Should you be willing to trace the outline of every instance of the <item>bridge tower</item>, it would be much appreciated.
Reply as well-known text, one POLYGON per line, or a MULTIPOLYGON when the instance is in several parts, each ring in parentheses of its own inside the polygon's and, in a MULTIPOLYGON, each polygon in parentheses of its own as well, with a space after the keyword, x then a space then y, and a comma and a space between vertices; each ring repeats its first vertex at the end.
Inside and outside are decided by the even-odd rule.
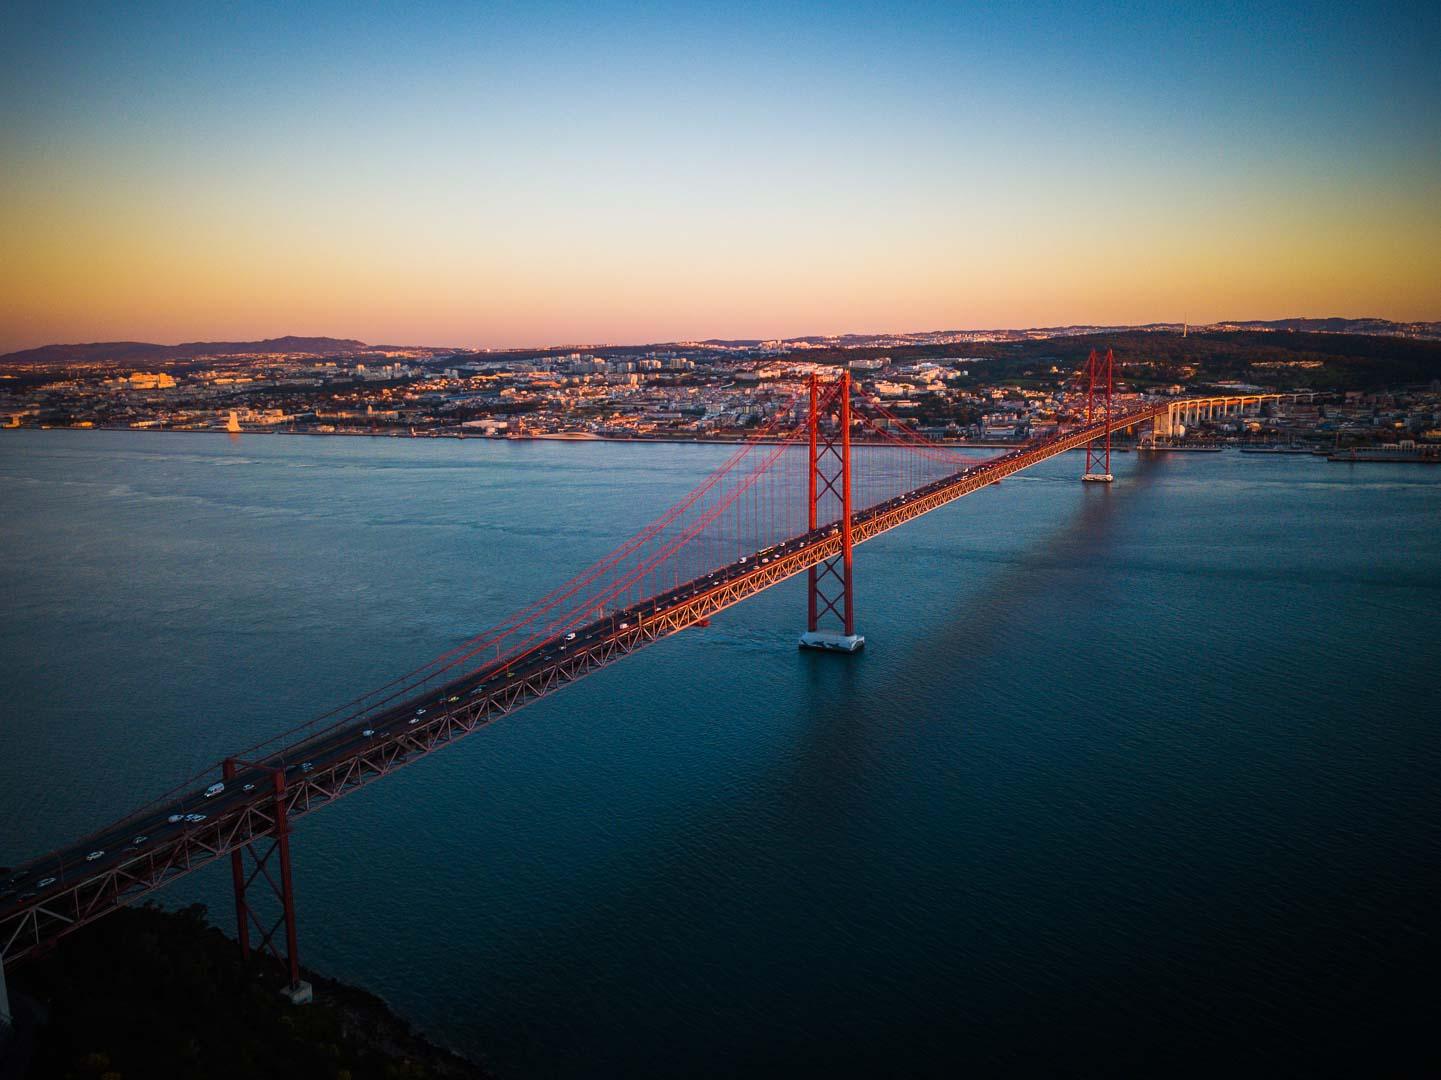
POLYGON ((1086 446, 1086 460, 1082 481, 1108 483, 1114 481, 1110 468, 1113 374, 1114 359, 1112 349, 1107 348, 1103 362, 1093 347, 1089 355, 1086 371, 1087 389, 1086 424, 1091 424, 1104 420, 1106 427, 1104 438, 1091 441, 1086 446))
POLYGON ((808 570, 808 609, 807 632, 800 637, 800 647, 851 653, 861 648, 866 640, 855 632, 853 593, 853 571, 850 373, 842 372, 833 391, 822 397, 818 376, 811 374, 808 425, 809 462, 808 475, 808 522, 811 532, 823 523, 819 519, 819 504, 829 496, 840 503, 839 553, 808 570), (839 628, 821 629, 822 620, 840 624, 839 628))
MULTIPOLYGON (((286 780, 284 769, 274 769, 273 774, 274 796, 273 839, 263 854, 258 853, 255 844, 248 844, 231 852, 231 862, 237 921, 237 934, 243 958, 248 960, 251 953, 250 931, 252 924, 259 934, 258 951, 267 952, 288 967, 289 983, 281 992, 294 1004, 306 1004, 313 1000, 312 985, 300 978, 287 812, 286 780), (261 877, 279 902, 280 916, 267 929, 248 899, 249 892, 261 877), (275 936, 284 926, 285 948, 283 959, 275 936), (247 875, 245 857, 247 853, 252 867, 247 875), (269 861, 275 856, 274 867, 269 861)), ((227 782, 233 780, 237 771, 236 759, 228 758, 223 764, 223 776, 227 782)))

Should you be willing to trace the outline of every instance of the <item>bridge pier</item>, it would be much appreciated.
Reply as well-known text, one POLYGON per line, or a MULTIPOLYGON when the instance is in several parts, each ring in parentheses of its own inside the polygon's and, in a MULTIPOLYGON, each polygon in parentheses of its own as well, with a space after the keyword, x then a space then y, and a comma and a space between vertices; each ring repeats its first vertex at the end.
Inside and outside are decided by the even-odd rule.
POLYGON ((865 636, 853 634, 847 635, 824 631, 806 631, 799 640, 799 647, 806 649, 851 653, 859 651, 865 644, 865 636))
MULTIPOLYGON (((276 768, 273 772, 274 796, 274 838, 264 854, 258 854, 253 843, 231 852, 232 879, 235 897, 238 939, 243 959, 249 959, 251 952, 250 930, 252 923, 260 937, 256 948, 288 966, 289 982, 280 992, 294 1004, 306 1004, 313 1000, 312 985, 301 979, 298 958, 298 940, 294 902, 293 878, 290 853, 285 771, 276 768), (261 877, 279 901, 281 912, 277 920, 268 927, 262 922, 249 901, 248 893, 261 877), (275 935, 284 926, 285 948, 283 958, 275 935), (244 864, 247 853, 253 866, 248 875, 244 864), (272 877, 270 862, 272 855, 276 860, 276 875, 272 877)), ((224 761, 223 774, 227 780, 233 779, 237 772, 234 758, 224 761)))
POLYGON ((841 374, 837 390, 839 432, 820 435, 820 396, 817 375, 810 376, 808 519, 811 532, 818 528, 818 501, 827 494, 841 499, 840 533, 841 553, 809 568, 807 630, 799 639, 799 648, 852 653, 865 646, 865 637, 856 634, 854 624, 850 409, 850 376, 848 371, 841 374), (820 629, 820 620, 826 615, 841 623, 841 632, 820 629))

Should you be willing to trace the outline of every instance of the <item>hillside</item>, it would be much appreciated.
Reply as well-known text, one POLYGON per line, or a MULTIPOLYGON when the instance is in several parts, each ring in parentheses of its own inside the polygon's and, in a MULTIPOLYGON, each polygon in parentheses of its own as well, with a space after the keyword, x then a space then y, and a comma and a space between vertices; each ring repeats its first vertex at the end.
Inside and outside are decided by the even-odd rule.
POLYGON ((13 364, 46 365, 97 364, 109 362, 119 365, 129 365, 212 356, 285 353, 306 353, 320 355, 348 355, 368 350, 370 346, 358 340, 323 337, 284 336, 260 341, 207 342, 190 342, 170 346, 143 342, 107 342, 80 344, 54 344, 0 355, 0 365, 13 364))
POLYGON ((172 913, 148 905, 120 910, 64 940, 54 951, 10 971, 12 995, 38 1003, 45 1015, 34 1033, 29 1076, 89 1078, 204 1077, 217 1080, 263 1077, 349 1077, 353 1080, 486 1080, 486 1071, 423 1039, 373 995, 306 971, 315 988, 315 1004, 293 1007, 281 998, 282 968, 270 958, 258 956, 243 965, 237 944, 211 925, 200 905, 172 913))
POLYGON ((1034 379, 1053 382, 1052 365, 1064 372, 1080 367, 1091 349, 1113 348, 1122 377, 1138 388, 1228 381, 1323 390, 1396 387, 1441 379, 1441 341, 1408 339, 1399 337, 1280 331, 1210 331, 1188 335, 1132 330, 1023 341, 881 347, 812 349, 804 353, 804 359, 826 364, 884 355, 897 359, 968 359, 981 362, 970 365, 971 374, 987 382, 1034 379))

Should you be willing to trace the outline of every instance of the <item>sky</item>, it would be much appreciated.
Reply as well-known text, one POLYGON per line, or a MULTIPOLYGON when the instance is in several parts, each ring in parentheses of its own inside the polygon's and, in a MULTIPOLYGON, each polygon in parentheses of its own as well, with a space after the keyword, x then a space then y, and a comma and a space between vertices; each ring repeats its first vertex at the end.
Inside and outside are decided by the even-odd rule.
POLYGON ((505 346, 791 336, 803 334, 1344 315, 1441 320, 1441 4, 837 3, 348 3, 10 3, 0 6, 0 352, 52 342, 234 340, 293 334, 356 337, 372 343, 505 346))

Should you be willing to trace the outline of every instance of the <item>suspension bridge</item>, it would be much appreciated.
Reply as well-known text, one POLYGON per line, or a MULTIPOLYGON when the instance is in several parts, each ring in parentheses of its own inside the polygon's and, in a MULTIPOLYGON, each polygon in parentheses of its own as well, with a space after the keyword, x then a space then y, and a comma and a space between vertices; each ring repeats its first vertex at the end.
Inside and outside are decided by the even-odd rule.
MULTIPOLYGON (((1084 480, 1109 482, 1111 435, 1147 424, 1168 434, 1172 419, 1217 406, 1141 400, 1116 407, 1110 353, 1091 356, 1082 377, 1083 411, 1054 435, 984 459, 969 451, 927 440, 880 401, 858 399, 848 373, 810 379, 809 386, 690 493, 620 546, 535 602, 424 665, 297 727, 229 758, 118 821, 0 877, 0 1019, 6 1014, 2 966, 34 955, 79 928, 199 867, 229 859, 240 948, 272 955, 288 967, 291 1000, 308 1001, 309 987, 300 980, 290 843, 293 822, 645 646, 707 621, 729 607, 796 575, 806 574, 808 600, 800 646, 844 653, 863 647, 852 598, 854 547, 1058 454, 1085 448, 1084 480)), ((1248 395, 1241 408, 1279 395, 1248 395)))

